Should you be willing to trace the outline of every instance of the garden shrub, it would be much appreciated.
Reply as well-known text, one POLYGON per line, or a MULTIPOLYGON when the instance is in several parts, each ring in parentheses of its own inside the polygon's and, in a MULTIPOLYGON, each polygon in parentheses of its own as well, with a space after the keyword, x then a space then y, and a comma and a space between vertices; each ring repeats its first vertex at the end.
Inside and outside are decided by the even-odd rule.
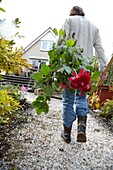
POLYGON ((3 123, 8 123, 10 119, 11 119, 18 109, 20 109, 21 106, 19 105, 19 101, 17 100, 8 93, 10 92, 6 89, 2 89, 4 90, 0 90, 0 124, 3 123))

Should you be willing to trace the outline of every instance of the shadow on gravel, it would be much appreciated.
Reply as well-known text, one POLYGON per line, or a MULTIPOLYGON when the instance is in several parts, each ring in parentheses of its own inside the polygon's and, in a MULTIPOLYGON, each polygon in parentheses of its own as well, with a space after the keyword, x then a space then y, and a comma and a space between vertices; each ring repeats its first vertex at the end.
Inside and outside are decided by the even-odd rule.
POLYGON ((3 159, 9 148, 10 150, 11 146, 11 138, 16 136, 15 128, 22 128, 22 127, 25 122, 26 124, 30 115, 31 117, 30 113, 30 109, 31 110, 33 109, 31 105, 29 104, 31 103, 26 102, 23 108, 16 114, 15 115, 13 118, 11 118, 10 122, 7 124, 0 124, 0 162, 3 159))

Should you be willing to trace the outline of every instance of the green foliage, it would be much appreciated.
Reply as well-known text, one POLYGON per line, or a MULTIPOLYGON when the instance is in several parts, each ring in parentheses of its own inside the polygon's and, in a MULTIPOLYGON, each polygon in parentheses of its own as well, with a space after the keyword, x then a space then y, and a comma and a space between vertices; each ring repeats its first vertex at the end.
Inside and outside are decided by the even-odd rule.
POLYGON ((21 107, 19 102, 20 96, 18 88, 13 86, 7 86, 9 85, 3 86, 1 84, 0 89, 0 124, 3 123, 8 123, 13 116, 13 115, 17 113, 18 109, 22 108, 21 107))
MULTIPOLYGON (((22 47, 18 49, 19 48, 14 48, 15 43, 14 39, 15 37, 19 37, 20 38, 24 36, 19 35, 19 32, 15 33, 15 35, 10 35, 10 37, 8 40, 5 36, 4 38, 3 35, 4 29, 2 32, 1 30, 0 37, 0 71, 4 71, 6 73, 15 73, 15 72, 19 74, 20 74, 20 73, 22 69, 22 67, 29 67, 29 65, 28 65, 26 60, 24 59, 22 59, 22 47)), ((17 28, 21 27, 20 26, 21 20, 20 22, 19 18, 16 18, 13 22, 12 20, 12 25, 13 25, 17 28)), ((6 11, 2 9, 1 9, 1 11, 6 11)), ((4 20, 1 21, 5 22, 5 18, 4 20)), ((2 1, 2 0, 0 1, 1 3, 2 1)))
POLYGON ((87 99, 89 107, 93 110, 100 109, 100 99, 98 94, 94 92, 93 93, 92 95, 88 95, 88 98, 87 99))
MULTIPOLYGON (((22 59, 22 48, 19 49, 15 48, 14 47, 15 43, 13 38, 12 40, 11 38, 12 36, 10 37, 11 40, 10 40, 5 37, 3 39, 3 33, 1 30, 0 37, 0 72, 11 73, 16 73, 20 74, 22 69, 22 67, 26 67, 25 68, 29 66, 26 61, 27 60, 22 59)), ((20 96, 18 87, 8 86, 0 86, 0 123, 8 123, 13 115, 13 114, 17 113, 18 109, 22 108, 20 107, 19 98, 20 96)), ((20 23, 19 18, 16 18, 12 23, 14 24, 16 28, 19 28, 20 23)), ((18 32, 14 35, 20 38, 21 37, 18 32)), ((0 11, 4 12, 6 11, 2 8, 0 8, 0 11)), ((0 81, 2 77, 0 74, 0 81)), ((3 1, 1 0, 0 0, 1 3, 3 1)), ((2 20, 5 21, 5 20, 6 19, 2 20)))
POLYGON ((49 109, 49 107, 47 103, 48 102, 46 101, 51 99, 45 95, 39 95, 35 101, 33 101, 32 105, 36 108, 36 112, 37 114, 41 114, 42 112, 47 113, 48 113, 49 109))
MULTIPOLYGON (((4 10, 1 6, 0 9, 0 11, 5 12, 6 12, 5 9, 4 10)), ((3 0, 0 0, 0 4, 2 1, 3 0)))
MULTIPOLYGON (((71 73, 73 72, 78 73, 80 70, 80 68, 84 68, 90 71, 91 72, 92 82, 92 83, 94 90, 97 89, 96 84, 97 83, 100 72, 98 71, 95 72, 95 68, 96 58, 95 56, 94 59, 90 61, 88 58, 83 55, 82 56, 83 49, 79 48, 76 47, 76 44, 77 40, 68 39, 65 41, 66 34, 64 30, 60 29, 59 31, 56 29, 54 29, 54 32, 56 36, 59 36, 58 46, 57 47, 54 43, 52 50, 48 51, 49 59, 49 66, 47 66, 44 64, 42 64, 42 67, 40 72, 34 74, 33 77, 36 82, 37 88, 40 89, 41 93, 43 90, 43 94, 39 95, 36 100, 36 101, 33 102, 33 106, 35 106, 38 115, 39 114, 42 112, 43 112, 47 113, 49 110, 48 103, 48 99, 49 101, 56 90, 60 90, 62 93, 63 91, 60 87, 60 83, 63 82, 69 83, 68 82, 68 77, 71 77, 71 73)), ((73 32, 73 36, 75 35, 73 32)))
POLYGON ((101 106, 100 110, 101 108, 101 112, 100 115, 108 119, 109 119, 113 120, 113 100, 111 100, 107 99, 103 106, 101 106))
POLYGON ((22 49, 19 49, 15 48, 15 51, 13 48, 14 42, 13 40, 9 41, 11 40, 2 39, 1 37, 0 42, 0 70, 5 72, 6 73, 13 73, 18 72, 20 74, 22 67, 23 65, 23 67, 27 67, 29 66, 24 58, 23 60, 22 58, 22 49))
POLYGON ((7 12, 2 8, 0 6, 0 11, 5 12, 7 12))
POLYGON ((9 95, 15 99, 16 100, 20 100, 21 96, 21 94, 19 90, 19 88, 20 87, 11 85, 7 84, 9 85, 0 85, 0 90, 6 90, 8 95, 9 95))
POLYGON ((20 18, 16 18, 13 22, 15 24, 16 28, 19 28, 19 24, 22 22, 18 19, 20 18))
POLYGON ((92 95, 88 95, 88 99, 87 97, 89 107, 93 110, 95 110, 99 109, 99 115, 107 119, 108 120, 109 119, 112 123, 113 121, 113 100, 111 100, 107 99, 103 104, 100 103, 100 99, 98 93, 97 92, 93 92, 93 94, 92 95))

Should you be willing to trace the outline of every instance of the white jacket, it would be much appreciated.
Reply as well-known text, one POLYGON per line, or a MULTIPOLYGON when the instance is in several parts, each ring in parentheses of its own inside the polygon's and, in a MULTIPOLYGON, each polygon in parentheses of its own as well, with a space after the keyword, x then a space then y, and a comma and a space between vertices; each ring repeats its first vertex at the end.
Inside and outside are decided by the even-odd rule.
POLYGON ((88 20, 82 16, 74 15, 76 16, 70 16, 67 18, 66 19, 63 25, 62 24, 62 29, 66 31, 66 38, 72 38, 72 34, 75 33, 75 38, 77 41, 77 47, 83 48, 83 55, 91 59, 93 56, 94 55, 95 55, 99 57, 99 60, 100 68, 102 71, 104 70, 106 65, 104 49, 103 49, 99 33, 99 29, 88 20), (92 49, 95 49, 95 54, 94 54, 94 50, 92 49))

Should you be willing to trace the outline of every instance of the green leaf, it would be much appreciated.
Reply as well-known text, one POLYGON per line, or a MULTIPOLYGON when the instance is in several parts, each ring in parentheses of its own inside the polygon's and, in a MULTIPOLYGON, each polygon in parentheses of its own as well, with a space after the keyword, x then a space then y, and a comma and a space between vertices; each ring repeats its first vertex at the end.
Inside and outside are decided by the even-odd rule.
POLYGON ((63 65, 64 70, 69 74, 71 74, 72 70, 69 66, 63 65))
POLYGON ((72 36, 73 40, 75 37, 75 33, 73 33, 72 36))
POLYGON ((52 96, 53 94, 53 87, 49 85, 45 88, 44 87, 44 91, 47 96, 52 96))
POLYGON ((0 6, 0 11, 5 12, 7 12, 2 8, 0 6))
POLYGON ((85 67, 89 70, 94 71, 94 67, 92 65, 88 65, 85 67))
POLYGON ((36 109, 36 112, 38 115, 44 112, 46 115, 49 111, 49 107, 47 103, 43 103, 42 105, 39 104, 36 109))
POLYGON ((56 71, 62 73, 63 75, 64 69, 63 67, 58 70, 56 71))
POLYGON ((46 64, 42 64, 41 71, 42 74, 44 75, 48 75, 51 71, 50 66, 49 68, 46 64))
POLYGON ((71 39, 70 39, 66 41, 66 45, 72 47, 73 46, 75 42, 71 39))
POLYGON ((43 79, 38 79, 40 80, 36 81, 36 88, 41 89, 43 89, 44 85, 44 83, 43 79))
POLYGON ((13 41, 15 40, 12 40, 8 42, 10 43, 8 44, 12 45, 17 44, 13 41))
POLYGON ((58 32, 56 28, 54 28, 53 31, 56 36, 58 35, 58 32))
POLYGON ((97 91, 98 89, 99 88, 95 85, 92 85, 92 89, 93 91, 97 91))
POLYGON ((34 73, 33 76, 32 76, 35 81, 37 81, 43 77, 43 74, 40 72, 36 73, 34 73))
POLYGON ((50 67, 51 71, 55 70, 56 68, 56 64, 53 63, 50 67))
POLYGON ((14 34, 15 37, 19 35, 19 32, 16 32, 15 36, 14 34))
POLYGON ((49 51, 48 52, 49 57, 50 55, 50 61, 53 57, 54 59, 54 54, 53 56, 54 52, 55 51, 51 50, 49 51))
POLYGON ((17 18, 14 20, 15 24, 20 24, 22 22, 18 19, 20 18, 17 18))
POLYGON ((73 47, 74 45, 75 47, 77 43, 77 39, 76 41, 75 39, 73 47))
POLYGON ((94 80, 98 79, 100 75, 100 71, 98 71, 94 72, 91 76, 91 79, 94 80))
POLYGON ((36 100, 32 102, 32 106, 36 108, 36 112, 37 114, 41 114, 42 112, 47 113, 48 113, 49 109, 49 107, 47 103, 47 101, 49 98, 44 95, 39 95, 36 99, 36 100))
POLYGON ((65 38, 66 36, 65 30, 61 29, 59 31, 59 36, 65 38))

